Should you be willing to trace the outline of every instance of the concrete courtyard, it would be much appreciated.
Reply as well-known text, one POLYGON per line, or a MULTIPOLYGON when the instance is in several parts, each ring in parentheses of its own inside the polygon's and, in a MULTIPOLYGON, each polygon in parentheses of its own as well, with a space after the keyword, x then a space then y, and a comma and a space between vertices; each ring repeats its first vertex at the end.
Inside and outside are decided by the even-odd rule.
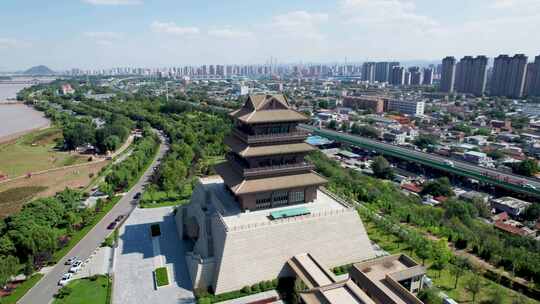
POLYGON ((119 241, 116 249, 113 267, 114 276, 113 285, 113 304, 128 303, 158 303, 162 304, 195 303, 192 288, 184 258, 184 250, 183 243, 178 236, 171 207, 148 209, 136 208, 119 231, 119 241), (170 285, 155 289, 153 277, 153 271, 160 266, 168 267, 170 285), (150 226, 157 223, 161 226, 161 236, 152 239, 150 232, 150 226))

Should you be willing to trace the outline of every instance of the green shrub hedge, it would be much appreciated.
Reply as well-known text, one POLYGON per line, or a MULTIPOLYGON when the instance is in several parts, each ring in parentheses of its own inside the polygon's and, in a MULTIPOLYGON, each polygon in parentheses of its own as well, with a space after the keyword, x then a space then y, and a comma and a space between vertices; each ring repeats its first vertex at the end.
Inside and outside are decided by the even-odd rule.
POLYGON ((160 267, 155 270, 155 278, 157 287, 165 286, 169 284, 168 274, 167 271, 166 267, 160 267))

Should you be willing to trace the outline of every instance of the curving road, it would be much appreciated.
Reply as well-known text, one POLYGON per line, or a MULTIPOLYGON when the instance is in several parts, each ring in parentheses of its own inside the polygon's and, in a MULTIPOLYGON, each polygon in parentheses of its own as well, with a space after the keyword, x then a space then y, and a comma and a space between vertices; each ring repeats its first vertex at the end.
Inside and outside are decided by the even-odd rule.
POLYGON ((157 154, 152 163, 144 173, 139 180, 103 218, 66 256, 62 259, 28 292, 17 302, 21 304, 46 304, 51 302, 59 289, 58 282, 64 273, 69 270, 69 266, 64 265, 66 260, 70 257, 76 256, 85 261, 95 249, 99 247, 104 240, 112 231, 107 228, 108 224, 114 221, 120 215, 128 215, 136 208, 137 203, 134 197, 136 193, 142 192, 146 184, 148 184, 154 169, 158 167, 162 158, 169 149, 166 139, 160 135, 161 143, 157 154))
POLYGON ((474 164, 437 155, 423 152, 358 136, 343 133, 325 129, 321 129, 307 125, 300 125, 300 127, 314 134, 341 142, 344 142, 364 148, 377 151, 377 152, 410 161, 416 162, 451 173, 472 178, 497 186, 503 187, 509 190, 527 194, 536 197, 540 197, 540 182, 538 179, 530 178, 494 169, 478 166, 474 164), (448 165, 448 160, 453 161, 453 166, 448 165))

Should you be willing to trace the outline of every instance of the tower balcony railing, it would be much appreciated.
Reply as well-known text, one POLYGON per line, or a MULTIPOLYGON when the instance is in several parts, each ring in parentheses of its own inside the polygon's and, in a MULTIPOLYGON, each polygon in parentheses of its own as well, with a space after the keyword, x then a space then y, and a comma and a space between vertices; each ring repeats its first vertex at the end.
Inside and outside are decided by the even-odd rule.
POLYGON ((246 178, 253 177, 262 176, 272 174, 290 173, 295 172, 305 171, 312 170, 315 168, 312 164, 306 162, 297 163, 280 165, 269 166, 253 168, 248 168, 244 169, 244 175, 246 178))
POLYGON ((306 131, 301 131, 299 130, 291 132, 285 133, 261 134, 255 135, 251 135, 247 134, 240 130, 234 129, 232 133, 241 139, 248 144, 267 142, 292 141, 290 140, 302 140, 306 138, 308 134, 306 131))

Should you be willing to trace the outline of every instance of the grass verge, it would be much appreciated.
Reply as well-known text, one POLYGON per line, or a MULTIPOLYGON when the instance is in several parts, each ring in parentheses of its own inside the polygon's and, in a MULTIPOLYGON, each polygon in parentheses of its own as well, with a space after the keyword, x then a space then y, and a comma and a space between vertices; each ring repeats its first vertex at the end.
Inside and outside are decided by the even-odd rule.
POLYGON ((157 287, 165 286, 169 284, 167 269, 166 267, 161 267, 159 268, 158 268, 154 271, 156 284, 157 287))
POLYGON ((110 286, 112 281, 106 276, 95 276, 87 278, 72 281, 60 291, 53 302, 53 304, 90 304, 88 303, 97 304, 108 304, 110 286))
POLYGON ((29 290, 45 275, 38 273, 36 273, 29 279, 25 281, 15 289, 13 293, 6 297, 0 298, 0 303, 3 304, 14 304, 29 290))

